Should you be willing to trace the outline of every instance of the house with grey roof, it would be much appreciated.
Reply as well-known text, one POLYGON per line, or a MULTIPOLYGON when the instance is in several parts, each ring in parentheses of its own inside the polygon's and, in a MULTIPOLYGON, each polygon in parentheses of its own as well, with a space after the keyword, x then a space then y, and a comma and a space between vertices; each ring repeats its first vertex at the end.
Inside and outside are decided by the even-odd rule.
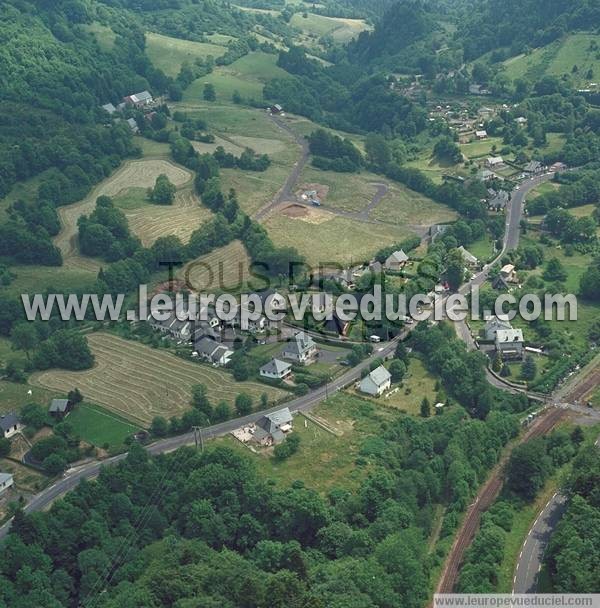
POLYGON ((384 265, 385 265, 386 270, 397 271, 402 270, 409 260, 408 256, 403 250, 399 250, 392 253, 386 260, 384 265))
POLYGON ((115 106, 111 103, 109 103, 102 105, 101 108, 111 115, 115 113, 117 110, 115 106))
POLYGON ((144 91, 127 96, 122 100, 125 104, 134 106, 139 108, 153 104, 153 98, 150 92, 144 89, 144 91))
POLYGON ((71 402, 67 399, 53 399, 50 404, 48 411, 52 417, 62 419, 71 411, 72 407, 71 402))
POLYGON ((488 191, 488 209, 495 211, 503 211, 506 207, 511 198, 509 192, 502 190, 497 191, 490 188, 488 191))
POLYGON ((194 344, 194 352, 202 359, 218 367, 227 365, 230 361, 233 354, 233 351, 227 347, 207 337, 204 337, 194 344))
POLYGON ((9 438, 22 430, 23 426, 14 412, 11 412, 6 414, 0 415, 0 438, 9 438))
POLYGON ((317 357, 318 351, 316 343, 313 340, 307 333, 301 331, 296 333, 292 339, 286 344, 282 353, 283 358, 305 365, 309 364, 311 362, 317 357))
POLYGON ((535 160, 531 160, 530 162, 526 164, 524 168, 524 172, 533 175, 538 175, 544 172, 545 166, 539 161, 535 160))
POLYGON ((252 440, 257 443, 264 446, 269 446, 280 443, 285 439, 286 434, 292 431, 293 417, 288 407, 263 416, 256 422, 253 434, 252 440))
POLYGON ((486 322, 484 327, 484 331, 485 339, 491 341, 495 340, 496 336, 498 330, 505 330, 512 329, 512 326, 506 315, 501 315, 497 316, 491 316, 486 322))
POLYGON ((362 379, 359 386, 359 390, 363 393, 378 397, 391 387, 391 374, 382 364, 362 379))
POLYGON ((458 249, 466 266, 470 268, 476 268, 479 264, 479 260, 472 254, 461 245, 458 249))
POLYGON ((14 483, 13 475, 8 473, 4 473, 0 472, 0 497, 12 487, 14 483))
POLYGON ((137 123, 135 119, 134 118, 130 118, 126 120, 126 121, 129 127, 134 134, 140 133, 139 132, 139 128, 137 123))
POLYGON ((496 334, 495 343, 496 351, 500 354, 503 359, 519 359, 523 357, 524 345, 523 333, 521 329, 511 329, 497 329, 496 334))
POLYGON ((283 380, 291 375, 292 371, 292 364, 275 358, 274 357, 271 361, 261 367, 259 371, 261 377, 268 379, 279 380, 283 380))

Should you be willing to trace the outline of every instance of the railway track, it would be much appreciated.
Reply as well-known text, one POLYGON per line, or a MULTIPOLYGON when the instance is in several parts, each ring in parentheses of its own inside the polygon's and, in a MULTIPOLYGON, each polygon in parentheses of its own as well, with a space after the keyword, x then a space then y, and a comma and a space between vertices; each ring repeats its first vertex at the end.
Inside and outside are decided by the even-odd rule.
MULTIPOLYGON (((469 507, 451 550, 447 557, 446 562, 436 593, 452 593, 457 583, 464 556, 472 542, 478 529, 482 514, 490 508, 501 491, 504 481, 504 471, 510 455, 510 450, 501 459, 492 472, 486 483, 478 494, 474 503, 469 507)), ((516 446, 548 433, 569 413, 564 410, 551 408, 534 423, 520 439, 516 446)))

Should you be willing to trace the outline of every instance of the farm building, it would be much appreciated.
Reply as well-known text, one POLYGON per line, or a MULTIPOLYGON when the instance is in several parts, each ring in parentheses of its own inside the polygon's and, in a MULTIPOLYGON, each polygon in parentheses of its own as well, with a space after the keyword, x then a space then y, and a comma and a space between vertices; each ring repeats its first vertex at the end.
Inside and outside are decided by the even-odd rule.
POLYGON ((521 329, 500 329, 496 331, 496 336, 495 341, 496 351, 500 354, 502 358, 510 359, 515 358, 521 358, 523 354, 524 344, 523 334, 521 329))
POLYGON ((488 135, 486 130, 479 130, 475 131, 476 140, 482 140, 487 139, 488 135))
POLYGON ((101 108, 111 115, 114 114, 117 110, 113 104, 112 103, 109 103, 102 105, 101 108))
POLYGON ((12 487, 14 482, 12 475, 8 473, 4 473, 0 472, 0 497, 12 487))
POLYGON ((305 365, 310 363, 317 356, 318 352, 317 345, 309 335, 303 332, 297 332, 294 336, 291 341, 286 344, 282 354, 283 358, 291 360, 305 365))
POLYGON ((374 396, 380 396, 391 387, 391 375, 387 369, 383 366, 380 366, 368 374, 360 383, 359 390, 364 393, 374 396))
POLYGON ((272 114, 281 114, 283 111, 283 109, 281 105, 279 104, 275 104, 271 106, 270 107, 269 109, 272 114))
POLYGON ((67 399, 53 399, 49 407, 48 412, 52 417, 62 419, 71 411, 72 407, 71 402, 67 399))
POLYGON ((386 270, 397 271, 401 270, 406 265, 409 260, 408 255, 402 250, 393 252, 385 261, 385 266, 386 270))
POLYGON ((285 439, 286 434, 292 430, 293 418, 289 408, 284 408, 273 413, 267 414, 259 419, 256 423, 253 435, 252 440, 257 443, 264 446, 269 446, 280 443, 285 439))
POLYGON ((139 108, 153 104, 153 98, 149 91, 145 90, 144 91, 124 97, 123 101, 126 105, 130 105, 139 108))
POLYGON ((135 134, 139 133, 139 128, 135 119, 134 118, 130 118, 126 120, 126 121, 131 131, 135 134))
POLYGON ((22 430, 23 426, 20 422, 16 414, 12 412, 0 416, 0 438, 9 438, 17 433, 22 430))
POLYGON ((275 358, 273 358, 270 362, 261 367, 259 372, 261 377, 269 379, 283 380, 291 375, 292 364, 275 358))

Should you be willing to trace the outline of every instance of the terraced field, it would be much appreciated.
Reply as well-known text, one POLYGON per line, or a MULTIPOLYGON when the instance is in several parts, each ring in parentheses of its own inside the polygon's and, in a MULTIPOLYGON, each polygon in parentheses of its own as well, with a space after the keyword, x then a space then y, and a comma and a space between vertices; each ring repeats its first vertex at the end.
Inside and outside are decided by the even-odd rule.
POLYGON ((62 231, 54 238, 54 243, 62 252, 65 266, 91 271, 97 271, 99 267, 98 261, 78 255, 77 241, 77 221, 83 215, 88 215, 94 210, 96 199, 102 195, 114 197, 131 188, 147 188, 154 185, 156 178, 161 174, 166 174, 174 185, 180 187, 191 181, 193 175, 189 171, 166 160, 160 159, 144 159, 127 162, 111 176, 102 182, 83 200, 74 204, 60 207, 58 211, 62 226, 62 231))
MULTIPOLYGON (((172 205, 157 205, 147 202, 144 190, 134 192, 139 200, 139 204, 133 209, 123 209, 128 220, 131 231, 139 237, 145 247, 151 246, 159 237, 173 235, 179 237, 183 243, 187 243, 195 230, 203 223, 209 220, 212 215, 211 211, 202 205, 191 187, 184 187, 176 192, 172 205)), ((122 207, 121 200, 130 201, 126 195, 123 199, 118 198, 114 200, 117 206, 122 207)))
POLYGON ((179 277, 185 280, 187 287, 193 291, 209 293, 230 290, 234 291, 246 283, 249 277, 248 269, 251 261, 243 244, 236 240, 224 247, 219 248, 208 254, 190 262, 179 272, 179 277))
POLYGON ((192 385, 201 383, 206 385, 209 398, 214 405, 223 399, 231 405, 238 393, 245 392, 257 400, 262 393, 267 393, 271 402, 284 395, 282 391, 254 382, 235 382, 228 372, 200 364, 189 362, 162 350, 153 349, 138 343, 122 339, 107 333, 96 333, 88 336, 89 345, 96 358, 96 364, 91 370, 76 372, 61 370, 50 370, 34 374, 30 379, 30 384, 50 390, 65 392, 77 386, 88 400, 110 409, 139 424, 148 425, 154 416, 179 416, 189 408, 192 385))

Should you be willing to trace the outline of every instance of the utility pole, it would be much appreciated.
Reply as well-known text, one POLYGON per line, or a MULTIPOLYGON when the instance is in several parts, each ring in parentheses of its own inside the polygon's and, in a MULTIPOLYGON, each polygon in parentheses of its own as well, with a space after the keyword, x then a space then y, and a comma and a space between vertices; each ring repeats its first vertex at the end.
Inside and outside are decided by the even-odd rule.
POLYGON ((196 449, 200 449, 201 453, 203 450, 203 443, 202 432, 201 427, 197 426, 193 426, 192 429, 194 434, 194 438, 196 449))

